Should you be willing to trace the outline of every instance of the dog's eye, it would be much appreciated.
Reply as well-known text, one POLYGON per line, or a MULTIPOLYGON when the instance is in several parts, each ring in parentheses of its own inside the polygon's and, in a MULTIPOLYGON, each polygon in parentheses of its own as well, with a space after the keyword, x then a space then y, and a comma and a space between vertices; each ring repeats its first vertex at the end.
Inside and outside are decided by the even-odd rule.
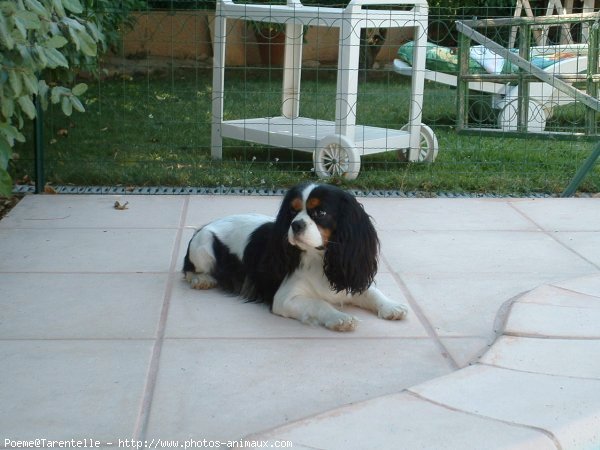
POLYGON ((321 209, 316 209, 312 211, 311 216, 314 218, 322 218, 326 216, 327 214, 327 212, 321 209))

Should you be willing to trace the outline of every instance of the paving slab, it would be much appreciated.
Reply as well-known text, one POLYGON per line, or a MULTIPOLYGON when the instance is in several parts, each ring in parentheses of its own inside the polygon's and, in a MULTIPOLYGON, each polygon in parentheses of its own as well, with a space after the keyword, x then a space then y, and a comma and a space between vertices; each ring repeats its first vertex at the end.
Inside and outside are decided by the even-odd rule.
MULTIPOLYGON (((543 285, 523 295, 518 298, 518 303, 533 304, 571 308, 586 309, 595 309, 600 308, 600 297, 580 292, 578 290, 561 288, 559 283, 552 285, 543 285)), ((572 281, 582 280, 578 278, 572 281)))
MULTIPOLYGON (((596 267, 600 267, 600 231, 579 231, 575 232, 555 232, 554 235, 564 246, 569 248, 579 255, 580 255, 596 267)), ((565 264, 569 264, 568 260, 565 264)), ((565 270, 569 270, 567 266, 565 270)))
POLYGON ((0 228, 34 228, 38 229, 59 228, 178 228, 185 198, 181 196, 165 196, 157 195, 135 196, 105 195, 42 195, 27 197, 25 202, 20 203, 18 209, 0 221, 0 228), (125 209, 120 210, 113 207, 117 201, 122 205, 127 204, 125 209))
POLYGON ((147 368, 151 357, 152 341, 113 340, 0 340, 0 360, 2 364, 2 380, 0 386, 2 437, 17 440, 29 440, 41 438, 61 440, 92 438, 105 442, 120 437, 131 436, 134 431, 144 391, 147 368))
MULTIPOLYGON (((535 272, 549 273, 568 278, 584 273, 598 270, 595 266, 585 261, 544 233, 517 231, 418 231, 408 233, 399 233, 391 231, 385 231, 380 234, 383 255, 398 272, 424 274, 439 273, 512 273, 535 272)), ((586 238, 581 236, 581 246, 586 238)))
POLYGON ((600 277, 594 275, 556 282, 551 284, 555 286, 572 291, 582 293, 587 295, 596 297, 600 298, 600 277))
POLYGON ((282 197, 272 196, 227 196, 225 202, 223 196, 194 196, 189 198, 189 205, 187 214, 185 220, 185 225, 188 227, 198 228, 213 220, 229 215, 244 213, 248 213, 263 214, 269 216, 275 216, 282 201, 282 197))
POLYGON ((0 339, 151 339, 155 337, 167 283, 168 274, 144 274, 26 273, 0 273, 0 296, 2 307, 0 314, 0 339))
POLYGON ((480 359, 480 363, 521 371, 568 377, 575 377, 600 379, 600 359, 592 356, 600 354, 600 339, 545 339, 511 336, 502 336, 494 344, 486 354, 480 359))
POLYGON ((383 231, 389 230, 406 232, 418 230, 423 231, 493 231, 507 230, 534 231, 539 229, 535 224, 512 207, 512 203, 499 199, 463 199, 459 198, 447 199, 434 198, 428 199, 399 199, 393 200, 382 198, 369 198, 360 200, 369 205, 369 211, 388 210, 389 214, 379 214, 374 217, 377 228, 383 231), (391 202, 395 205, 390 209, 391 202))
POLYGON ((480 365, 475 365, 461 370, 442 378, 410 388, 411 391, 428 400, 450 408, 509 423, 517 423, 543 430, 548 430, 564 448, 585 448, 591 444, 600 442, 600 380, 576 378, 518 371, 480 365))
POLYGON ((556 446, 552 439, 539 430, 493 420, 459 411, 431 402, 409 393, 402 393, 383 397, 358 404, 348 406, 301 421, 292 425, 258 435, 255 439, 277 441, 286 440, 314 449, 340 450, 377 448, 382 449, 394 448, 428 450, 451 449, 482 449, 555 450, 556 446))
POLYGON ((169 272, 171 255, 177 231, 169 229, 148 229, 86 228, 74 230, 70 229, 46 229, 40 230, 24 228, 0 228, 0 239, 3 243, 3 257, 0 261, 0 272, 45 272, 49 273, 64 272, 128 273, 145 272, 169 272))
POLYGON ((543 229, 550 231, 600 231, 600 210, 598 207, 598 198, 556 198, 552 199, 516 199, 511 201, 510 205, 527 217, 534 223, 543 229))
POLYGON ((164 342, 148 430, 147 438, 161 438, 183 440, 194 437, 227 440, 236 439, 262 429, 267 429, 339 406, 400 391, 423 380, 451 372, 452 368, 433 343, 422 339, 341 339, 330 338, 282 339, 168 339, 164 342))
POLYGON ((600 307, 585 308, 550 305, 523 302, 514 304, 509 318, 506 325, 506 333, 513 335, 544 337, 550 336, 567 338, 590 339, 600 339, 600 307))

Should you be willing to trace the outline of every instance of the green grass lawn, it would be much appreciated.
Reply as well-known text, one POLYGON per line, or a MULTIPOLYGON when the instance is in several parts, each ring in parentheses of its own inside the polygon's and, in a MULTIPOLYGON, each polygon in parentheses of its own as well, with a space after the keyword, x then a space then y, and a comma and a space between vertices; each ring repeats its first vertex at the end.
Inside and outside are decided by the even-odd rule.
MULTIPOLYGON (((85 98, 87 113, 64 117, 58 108, 48 111, 45 117, 45 167, 47 180, 55 184, 149 186, 183 186, 286 187, 299 181, 315 179, 310 153, 260 146, 241 141, 225 140, 223 161, 213 161, 210 156, 211 108, 211 70, 201 69, 118 77, 91 83, 85 98)), ((458 134, 454 128, 456 113, 456 90, 429 82, 425 90, 423 122, 434 129, 441 149, 434 164, 401 163, 393 151, 363 158, 360 174, 356 180, 343 184, 356 188, 520 194, 539 192, 557 193, 562 191, 591 150, 594 142, 579 140, 562 140, 481 133, 474 135, 458 134)), ((278 71, 230 69, 226 78, 225 119, 278 116, 281 91, 281 77, 278 71)), ((379 71, 366 82, 360 82, 357 123, 399 129, 407 122, 410 97, 410 83, 398 75, 379 71)), ((304 71, 301 92, 301 116, 333 120, 335 108, 335 69, 304 71)), ((581 130, 584 114, 576 108, 559 109, 548 124, 556 129, 581 130)), ((28 144, 17 149, 20 155, 12 169, 15 178, 33 177, 31 129, 27 129, 28 144)), ((597 166, 580 187, 581 191, 600 192, 600 170, 597 166)), ((476 109, 488 125, 494 122, 493 111, 485 105, 476 109)))

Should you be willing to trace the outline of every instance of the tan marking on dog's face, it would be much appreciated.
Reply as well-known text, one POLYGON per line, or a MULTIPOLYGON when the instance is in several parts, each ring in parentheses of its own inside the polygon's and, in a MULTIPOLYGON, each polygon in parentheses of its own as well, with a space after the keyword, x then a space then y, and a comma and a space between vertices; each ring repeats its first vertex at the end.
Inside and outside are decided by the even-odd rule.
POLYGON ((317 227, 321 235, 322 239, 323 246, 326 247, 332 234, 332 230, 328 228, 322 227, 318 225, 317 226, 317 227))
POLYGON ((319 198, 313 197, 314 198, 310 198, 307 202, 307 208, 309 209, 313 209, 321 205, 321 201, 319 198))
POLYGON ((298 197, 293 200, 292 199, 291 205, 292 209, 296 211, 297 212, 301 211, 303 208, 303 202, 301 198, 298 197))

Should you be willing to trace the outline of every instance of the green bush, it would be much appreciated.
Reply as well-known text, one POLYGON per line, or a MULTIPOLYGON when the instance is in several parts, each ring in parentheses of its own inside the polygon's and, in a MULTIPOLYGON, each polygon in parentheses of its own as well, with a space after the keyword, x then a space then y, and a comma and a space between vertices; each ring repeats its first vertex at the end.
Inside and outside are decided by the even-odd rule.
POLYGON ((26 120, 37 117, 35 98, 39 97, 41 108, 46 109, 49 101, 60 106, 64 114, 70 116, 74 110, 82 112, 86 109, 79 98, 88 88, 83 82, 72 86, 77 70, 84 69, 91 72, 96 72, 98 54, 109 49, 119 39, 118 28, 121 24, 131 24, 128 14, 133 7, 144 4, 139 0, 122 0, 117 2, 109 0, 60 0, 13 0, 0 2, 0 195, 10 195, 12 188, 12 181, 8 171, 15 141, 24 142, 25 138, 21 131, 26 120))

